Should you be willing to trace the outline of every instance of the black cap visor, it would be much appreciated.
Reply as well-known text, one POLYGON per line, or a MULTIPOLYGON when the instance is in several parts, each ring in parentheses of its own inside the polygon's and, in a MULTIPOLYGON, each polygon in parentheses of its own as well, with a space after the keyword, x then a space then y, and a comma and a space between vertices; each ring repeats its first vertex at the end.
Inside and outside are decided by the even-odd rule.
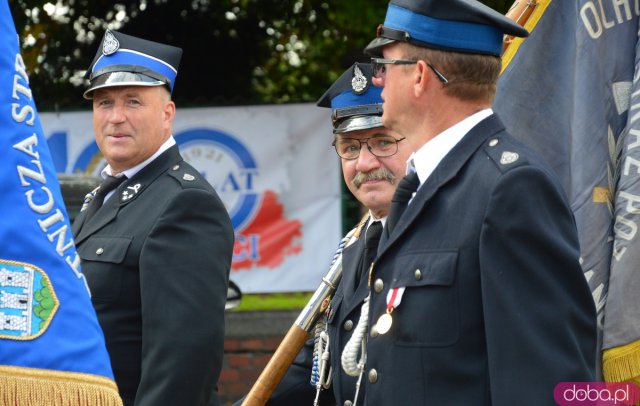
POLYGON ((382 37, 377 37, 368 44, 364 50, 364 53, 369 55, 373 57, 382 57, 382 53, 383 47, 392 43, 396 41, 396 40, 388 38, 382 37))

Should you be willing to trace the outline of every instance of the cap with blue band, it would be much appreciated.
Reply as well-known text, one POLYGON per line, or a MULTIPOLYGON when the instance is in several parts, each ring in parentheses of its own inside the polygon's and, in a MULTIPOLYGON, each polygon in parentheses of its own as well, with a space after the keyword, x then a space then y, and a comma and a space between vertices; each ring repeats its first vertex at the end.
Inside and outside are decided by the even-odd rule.
POLYGON ((331 107, 333 110, 360 105, 378 104, 382 103, 381 98, 382 87, 370 87, 367 92, 361 94, 357 94, 350 90, 345 91, 334 96, 331 100, 331 107))
POLYGON ((169 91, 173 90, 178 68, 182 54, 182 50, 176 47, 146 40, 120 33, 116 31, 107 30, 104 36, 99 49, 86 75, 90 82, 89 88, 84 93, 84 98, 91 99, 93 91, 100 88, 118 86, 166 86, 169 91))
POLYGON ((377 37, 365 48, 365 52, 374 56, 381 56, 383 46, 396 42, 406 42, 422 47, 467 53, 474 53, 500 56, 502 50, 503 34, 526 37, 528 32, 512 20, 487 6, 475 0, 392 0, 389 5, 384 23, 378 28, 377 37))
POLYGON ((331 107, 332 111, 333 134, 381 127, 382 104, 381 93, 383 88, 371 86, 372 69, 370 64, 360 63, 355 63, 339 77, 317 102, 318 107, 331 107))

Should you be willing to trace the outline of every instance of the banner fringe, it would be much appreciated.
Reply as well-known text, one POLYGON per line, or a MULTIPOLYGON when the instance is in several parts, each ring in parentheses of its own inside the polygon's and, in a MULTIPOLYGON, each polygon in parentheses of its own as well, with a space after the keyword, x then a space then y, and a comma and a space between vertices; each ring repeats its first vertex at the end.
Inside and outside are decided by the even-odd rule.
POLYGON ((105 377, 89 374, 32 368, 9 366, 0 366, 0 404, 9 406, 32 405, 65 406, 122 406, 122 401, 118 393, 117 387, 114 381, 105 377))
POLYGON ((640 339, 629 344, 604 350, 603 355, 603 372, 605 381, 610 382, 620 382, 631 381, 640 385, 640 339))

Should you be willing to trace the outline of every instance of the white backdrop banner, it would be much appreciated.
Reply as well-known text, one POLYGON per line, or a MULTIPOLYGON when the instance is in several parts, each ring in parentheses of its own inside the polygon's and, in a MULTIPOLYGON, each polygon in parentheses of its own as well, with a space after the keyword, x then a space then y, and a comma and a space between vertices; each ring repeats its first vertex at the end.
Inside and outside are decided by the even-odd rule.
MULTIPOLYGON (((329 111, 311 104, 291 104, 262 106, 178 109, 174 124, 174 136, 185 159, 201 172, 217 190, 231 217, 236 236, 231 277, 245 293, 269 292, 312 291, 316 289, 327 270, 341 234, 340 166, 338 158, 330 144, 332 139, 329 111)), ((41 113, 40 117, 51 151, 57 172, 97 175, 106 164, 93 139, 92 116, 90 111, 83 112, 41 113)))

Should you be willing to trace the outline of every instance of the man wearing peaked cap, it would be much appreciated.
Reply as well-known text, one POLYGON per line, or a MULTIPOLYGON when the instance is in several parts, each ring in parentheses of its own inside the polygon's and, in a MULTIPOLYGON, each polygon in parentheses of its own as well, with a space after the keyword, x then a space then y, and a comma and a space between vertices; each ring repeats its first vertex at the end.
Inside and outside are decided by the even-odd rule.
POLYGON ((380 55, 383 47, 394 42, 405 42, 424 47, 469 53, 476 53, 500 56, 504 34, 520 37, 528 37, 528 32, 512 20, 479 2, 474 0, 396 0, 390 2, 384 23, 378 27, 377 37, 365 48, 365 52, 374 55, 380 55))
POLYGON ((90 100, 93 90, 105 87, 133 85, 140 86, 153 86, 164 85, 172 92, 177 74, 177 70, 182 56, 182 49, 172 46, 158 43, 131 36, 115 31, 107 30, 100 45, 99 50, 86 74, 86 78, 90 80, 90 85, 83 95, 90 100))
POLYGON ((574 219, 564 191, 552 169, 535 152, 511 136, 491 107, 501 66, 500 55, 503 34, 526 36, 526 32, 503 16, 474 0, 393 0, 389 5, 386 17, 366 51, 372 53, 373 83, 382 88, 383 109, 382 124, 404 136, 414 151, 407 163, 407 176, 398 185, 379 246, 372 277, 383 289, 371 291, 364 386, 367 395, 362 405, 554 405, 554 386, 563 381, 594 381, 596 359, 596 316, 594 303, 580 265, 580 248, 574 219))
POLYGON ((100 187, 87 195, 83 208, 73 224, 73 234, 83 271, 92 294, 92 301, 104 334, 116 382, 124 405, 219 405, 216 385, 222 366, 224 335, 224 312, 234 239, 230 218, 217 193, 198 171, 183 160, 171 131, 176 107, 171 97, 182 52, 179 48, 107 30, 87 74, 89 85, 83 96, 92 101, 95 140, 107 163, 100 173, 104 180, 100 187))
POLYGON ((380 95, 382 89, 371 86, 371 64, 355 63, 340 76, 318 101, 317 105, 321 107, 328 107, 332 109, 332 122, 334 126, 333 134, 362 129, 380 127, 382 110, 380 95))
POLYGON ((363 385, 357 390, 357 381, 364 370, 358 368, 357 361, 366 358, 366 350, 362 350, 361 345, 367 321, 366 310, 363 306, 370 291, 368 273, 376 254, 376 245, 383 225, 386 220, 392 197, 398 180, 403 177, 406 160, 411 152, 404 138, 382 126, 380 89, 371 85, 371 64, 355 63, 342 74, 317 102, 318 106, 330 108, 334 137, 333 144, 340 159, 345 182, 352 193, 366 209, 366 213, 359 224, 343 239, 344 247, 337 252, 337 260, 342 264, 342 276, 325 316, 319 322, 315 340, 309 340, 301 351, 267 404, 271 406, 313 405, 317 390, 320 405, 352 404, 361 404, 365 395, 363 385), (327 352, 324 356, 317 351, 314 358, 314 342, 327 352), (345 363, 342 358, 351 359, 345 363))

